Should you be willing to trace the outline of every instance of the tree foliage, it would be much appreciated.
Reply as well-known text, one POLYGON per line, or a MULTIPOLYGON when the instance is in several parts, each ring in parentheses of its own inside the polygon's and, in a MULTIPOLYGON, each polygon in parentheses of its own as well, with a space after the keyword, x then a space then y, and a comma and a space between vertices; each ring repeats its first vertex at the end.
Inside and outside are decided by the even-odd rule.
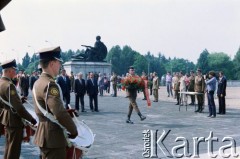
POLYGON ((28 53, 26 53, 26 54, 22 59, 22 64, 23 68, 27 68, 30 63, 30 59, 31 59, 28 53))
POLYGON ((235 56, 234 57, 233 61, 234 69, 233 68, 234 76, 233 74, 235 80, 236 79, 240 79, 240 46, 235 56))
MULTIPOLYGON (((138 52, 134 50, 129 46, 126 45, 121 48, 119 45, 116 45, 111 48, 108 53, 105 60, 112 65, 112 71, 116 72, 119 75, 125 75, 128 70, 128 66, 133 66, 136 68, 136 72, 139 76, 143 71, 148 74, 152 72, 157 72, 160 78, 168 72, 177 72, 181 71, 184 73, 188 73, 192 70, 196 70, 198 68, 202 69, 204 74, 211 70, 218 71, 223 71, 228 79, 240 79, 240 47, 239 49, 234 57, 233 61, 226 53, 220 52, 209 53, 207 49, 203 50, 200 55, 197 61, 196 66, 194 63, 183 58, 174 58, 166 57, 163 53, 159 52, 157 56, 154 56, 151 52, 147 52, 144 56, 138 52)), ((39 57, 35 53, 31 58, 27 52, 23 59, 22 64, 18 64, 19 69, 23 69, 29 74, 34 70, 36 70, 39 62, 39 57)), ((74 55, 85 52, 85 50, 79 50, 74 51, 70 49, 68 51, 62 52, 62 58, 64 62, 71 60, 72 55, 74 55)))
POLYGON ((207 49, 203 50, 203 51, 200 55, 200 56, 197 61, 197 68, 202 69, 202 71, 204 74, 208 72, 209 71, 208 66, 208 59, 207 61, 209 53, 207 49))
POLYGON ((208 68, 209 66, 208 70, 213 70, 217 72, 219 71, 223 71, 226 76, 230 79, 233 79, 233 71, 232 73, 233 69, 232 70, 233 66, 233 63, 228 55, 224 53, 220 52, 221 53, 212 53, 208 55, 208 68))

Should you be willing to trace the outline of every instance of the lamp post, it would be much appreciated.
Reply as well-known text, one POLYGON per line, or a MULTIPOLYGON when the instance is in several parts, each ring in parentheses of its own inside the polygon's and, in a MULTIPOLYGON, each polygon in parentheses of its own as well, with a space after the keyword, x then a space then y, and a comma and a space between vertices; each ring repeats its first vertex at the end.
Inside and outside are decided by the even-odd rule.
POLYGON ((34 63, 33 61, 34 66, 34 70, 36 70, 35 62, 36 60, 35 51, 34 47, 33 47, 30 45, 28 45, 28 47, 33 49, 34 63))

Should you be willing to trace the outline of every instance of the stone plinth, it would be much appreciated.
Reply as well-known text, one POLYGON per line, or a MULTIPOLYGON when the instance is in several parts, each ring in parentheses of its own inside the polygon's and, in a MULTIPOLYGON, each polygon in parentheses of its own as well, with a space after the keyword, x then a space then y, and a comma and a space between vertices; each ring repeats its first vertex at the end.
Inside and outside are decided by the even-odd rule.
POLYGON ((111 64, 106 62, 87 62, 83 61, 73 60, 74 61, 69 61, 63 64, 64 67, 67 73, 68 74, 70 75, 71 70, 74 74, 74 75, 80 72, 82 72, 84 74, 84 78, 86 78, 86 73, 87 75, 89 71, 90 72, 99 73, 99 72, 103 74, 103 73, 107 74, 111 73, 111 64))

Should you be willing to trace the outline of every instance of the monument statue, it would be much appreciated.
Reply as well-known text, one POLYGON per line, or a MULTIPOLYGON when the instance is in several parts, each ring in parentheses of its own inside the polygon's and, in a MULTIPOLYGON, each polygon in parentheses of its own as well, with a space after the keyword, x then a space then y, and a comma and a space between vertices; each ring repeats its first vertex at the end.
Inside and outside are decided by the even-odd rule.
POLYGON ((96 37, 96 43, 95 41, 94 47, 86 45, 82 45, 80 46, 86 47, 86 51, 84 53, 76 54, 78 55, 73 55, 72 58, 73 59, 84 61, 100 62, 104 60, 107 54, 107 48, 103 42, 101 42, 101 37, 99 36, 96 37))

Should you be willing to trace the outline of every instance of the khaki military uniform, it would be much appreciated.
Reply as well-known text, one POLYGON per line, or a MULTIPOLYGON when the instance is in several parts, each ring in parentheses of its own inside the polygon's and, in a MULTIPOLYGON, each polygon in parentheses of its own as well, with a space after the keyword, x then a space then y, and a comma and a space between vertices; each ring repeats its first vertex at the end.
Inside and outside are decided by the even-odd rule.
POLYGON ((203 107, 204 99, 205 83, 203 76, 202 75, 200 76, 196 76, 195 79, 195 86, 194 88, 195 92, 202 93, 204 94, 197 95, 198 105, 198 111, 202 111, 203 107))
MULTIPOLYGON (((133 110, 134 108, 135 110, 139 116, 141 120, 143 120, 147 118, 143 116, 140 111, 136 102, 137 94, 137 89, 128 89, 128 97, 130 102, 129 107, 128 117, 129 121, 133 110)), ((131 76, 130 74, 129 76, 131 76)))
POLYGON ((174 88, 173 86, 175 94, 175 95, 177 99, 177 104, 180 104, 180 93, 179 95, 180 89, 180 78, 179 77, 175 77, 174 82, 174 88))
MULTIPOLYGON (((190 92, 194 92, 195 90, 194 91, 195 83, 195 76, 190 76, 189 79, 190 82, 188 87, 188 91, 190 92)), ((191 95, 191 104, 195 104, 195 95, 191 95)))
POLYGON ((128 89, 128 93, 129 101, 130 101, 129 108, 128 116, 130 119, 133 109, 135 109, 135 110, 139 115, 140 111, 136 102, 137 94, 137 89, 128 89))
MULTIPOLYGON (((43 72, 40 77, 35 83, 34 87, 36 98, 41 107, 43 108, 53 115, 60 124, 65 127, 70 134, 77 134, 77 130, 76 126, 68 113, 65 109, 62 101, 60 95, 60 91, 57 85, 52 77, 48 74, 43 72), (49 83, 49 88, 47 87, 49 83)), ((38 108, 34 98, 35 106, 35 111, 39 119, 39 124, 36 132, 35 139, 35 144, 40 147, 42 157, 48 159, 66 159, 66 150, 67 142, 64 136, 63 130, 58 124, 54 123, 47 118, 42 113, 38 108)))
POLYGON ((1 114, 0 115, 0 123, 4 125, 6 129, 5 130, 6 141, 4 159, 17 159, 20 157, 22 138, 23 140, 23 131, 24 125, 22 121, 22 117, 23 118, 31 122, 33 118, 27 111, 23 105, 21 100, 17 92, 16 88, 10 79, 6 77, 2 77, 0 80, 0 95, 3 100, 11 104, 13 108, 11 108, 0 99, 1 114))
POLYGON ((159 84, 159 80, 157 76, 156 75, 153 79, 153 88, 152 86, 153 91, 154 101, 157 102, 158 102, 158 94, 159 84))

